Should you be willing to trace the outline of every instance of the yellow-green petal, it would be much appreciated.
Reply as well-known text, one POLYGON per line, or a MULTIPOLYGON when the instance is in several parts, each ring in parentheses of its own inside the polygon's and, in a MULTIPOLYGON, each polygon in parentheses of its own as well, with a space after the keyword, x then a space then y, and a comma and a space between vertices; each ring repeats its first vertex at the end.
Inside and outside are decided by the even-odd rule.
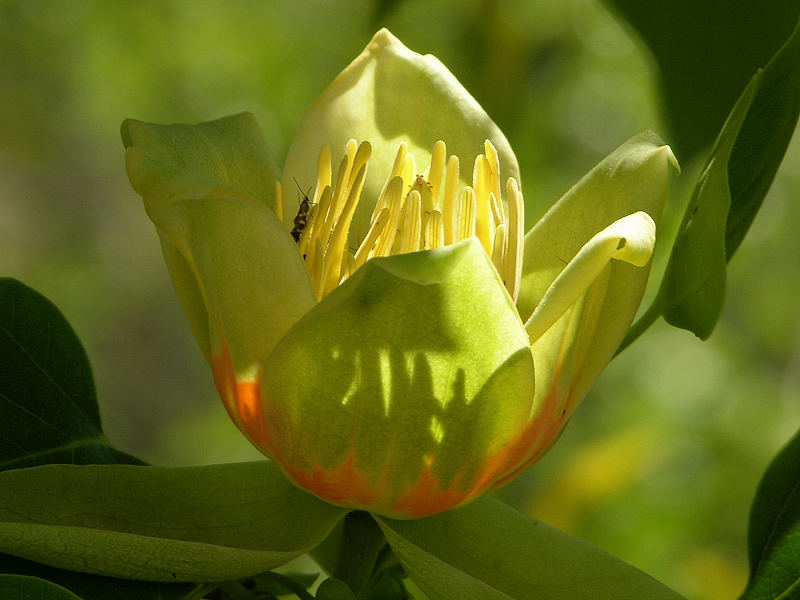
POLYGON ((665 202, 669 172, 678 165, 671 151, 655 134, 648 132, 632 138, 602 161, 551 208, 526 236, 521 287, 517 304, 521 317, 530 323, 537 380, 531 425, 527 437, 528 448, 516 464, 509 464, 509 478, 539 458, 554 441, 576 406, 613 355, 629 326, 639 305, 649 274, 649 256, 652 251, 653 224, 657 224, 665 202))
MULTIPOLYGON (((431 55, 420 55, 410 50, 386 29, 380 29, 357 58, 339 74, 304 116, 288 155, 283 174, 283 190, 295 189, 294 178, 303 186, 311 185, 316 179, 317 158, 321 148, 328 144, 334 157, 341 153, 348 139, 372 143, 372 155, 361 202, 352 231, 359 240, 365 236, 374 205, 391 169, 398 145, 405 141, 421 169, 430 163, 431 150, 437 140, 445 140, 448 152, 460 159, 462 185, 471 183, 474 157, 483 151, 485 139, 490 139, 497 150, 501 166, 500 181, 505 182, 508 177, 519 179, 518 165, 507 139, 478 103, 439 60, 431 55)), ((286 215, 296 213, 296 205, 286 193, 286 215)))
POLYGON ((542 334, 572 306, 610 263, 612 259, 643 267, 649 262, 655 245, 656 227, 651 217, 643 211, 639 211, 614 222, 591 238, 559 274, 536 307, 533 313, 525 324, 532 343, 538 340, 542 334))
POLYGON ((266 364, 262 386, 263 411, 272 429, 267 451, 296 483, 331 502, 400 517, 428 515, 462 503, 494 483, 507 450, 527 424, 533 393, 533 366, 526 331, 492 264, 477 240, 472 239, 445 248, 371 260, 298 322, 276 348, 266 364))
POLYGON ((274 189, 274 178, 245 171, 247 160, 239 164, 236 158, 252 149, 246 136, 239 135, 242 123, 234 116, 232 128, 221 122, 191 126, 160 126, 128 121, 124 126, 123 140, 127 143, 126 167, 134 188, 143 196, 147 213, 156 226, 173 283, 201 348, 214 371, 215 380, 227 408, 236 424, 257 444, 264 436, 265 423, 260 413, 256 385, 261 373, 263 360, 292 325, 315 304, 310 281, 295 244, 267 205, 268 192, 263 187, 274 189), (204 144, 201 152, 192 146, 200 140, 204 144))

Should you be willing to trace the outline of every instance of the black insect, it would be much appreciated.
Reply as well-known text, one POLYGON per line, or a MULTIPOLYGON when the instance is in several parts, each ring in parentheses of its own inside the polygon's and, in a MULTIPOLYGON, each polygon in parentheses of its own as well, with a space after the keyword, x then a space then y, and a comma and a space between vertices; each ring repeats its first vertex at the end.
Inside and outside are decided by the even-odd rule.
POLYGON ((303 198, 300 204, 298 212, 294 219, 294 225, 291 234, 296 243, 299 242, 300 237, 307 224, 307 222, 311 207, 311 203, 309 199, 308 194, 311 188, 309 187, 307 191, 304 194, 295 178, 295 182, 301 194, 303 194, 303 198))

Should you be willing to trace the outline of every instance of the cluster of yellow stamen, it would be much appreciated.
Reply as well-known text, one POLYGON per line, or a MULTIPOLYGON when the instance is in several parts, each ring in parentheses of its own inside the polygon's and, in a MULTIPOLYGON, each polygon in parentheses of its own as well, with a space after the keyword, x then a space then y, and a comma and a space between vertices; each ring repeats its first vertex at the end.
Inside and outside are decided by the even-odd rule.
MULTIPOLYGON (((334 180, 330 149, 326 145, 320 153, 313 196, 301 208, 295 223, 298 248, 305 261, 318 299, 322 299, 370 258, 438 248, 476 236, 492 260, 511 297, 516 300, 521 274, 524 227, 523 197, 516 180, 508 178, 505 185, 505 199, 501 194, 498 152, 489 140, 484 141, 485 154, 478 155, 475 160, 471 186, 461 186, 459 158, 453 155, 447 157, 445 143, 439 140, 434 144, 430 166, 420 175, 415 160, 404 142, 399 146, 392 170, 375 205, 367 233, 361 240, 350 240, 350 226, 359 201, 371 152, 370 143, 349 140, 334 180), (359 242, 354 252, 350 246, 350 241, 359 242), (302 231, 296 226, 302 222, 302 231)), ((283 219, 281 190, 279 184, 275 212, 283 219)))

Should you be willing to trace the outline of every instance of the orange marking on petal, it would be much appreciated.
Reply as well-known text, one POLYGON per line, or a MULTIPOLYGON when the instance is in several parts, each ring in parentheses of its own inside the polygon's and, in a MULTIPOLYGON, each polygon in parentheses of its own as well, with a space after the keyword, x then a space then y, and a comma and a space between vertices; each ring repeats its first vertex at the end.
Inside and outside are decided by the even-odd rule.
POLYGON ((264 452, 271 454, 272 447, 271 438, 263 412, 261 401, 261 380, 260 376, 255 380, 237 381, 230 348, 223 334, 222 339, 222 349, 219 355, 212 355, 212 370, 216 386, 227 412, 234 423, 251 441, 255 445, 264 452))
POLYGON ((416 484, 397 501, 390 509, 396 514, 415 518, 427 516, 439 513, 459 505, 472 496, 477 494, 478 490, 467 491, 457 490, 459 477, 456 477, 447 489, 443 489, 432 473, 432 468, 425 466, 416 484))
POLYGON ((323 499, 336 504, 366 508, 374 507, 377 497, 377 491, 370 483, 367 477, 360 472, 355 463, 355 451, 352 446, 347 456, 338 466, 326 468, 315 465, 312 469, 292 468, 284 465, 287 474, 300 486, 313 493, 323 499))
MULTIPOLYGON (((499 487, 509 482, 542 457, 557 440, 570 415, 567 409, 558 410, 559 401, 558 392, 558 377, 555 376, 550 392, 545 399, 544 405, 539 414, 528 424, 519 437, 512 445, 502 469, 507 472, 495 482, 492 487, 499 487)), ((567 397, 567 407, 571 396, 571 390, 567 397)))

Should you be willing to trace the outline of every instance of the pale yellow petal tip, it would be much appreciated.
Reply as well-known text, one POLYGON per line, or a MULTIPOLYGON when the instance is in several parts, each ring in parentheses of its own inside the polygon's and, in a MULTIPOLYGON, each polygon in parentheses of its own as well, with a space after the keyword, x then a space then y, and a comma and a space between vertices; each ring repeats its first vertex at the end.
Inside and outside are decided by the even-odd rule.
POLYGON ((624 261, 639 267, 645 266, 649 261, 654 250, 656 235, 656 224, 647 212, 638 211, 619 220, 611 226, 620 228, 620 235, 616 253, 613 258, 624 261))
POLYGON ((656 226, 652 218, 646 212, 638 211, 615 221, 599 232, 584 245, 553 282, 525 324, 532 344, 544 334, 588 289, 600 274, 612 260, 622 261, 638 267, 643 267, 648 264, 654 249, 656 233, 656 226))
POLYGON ((677 159, 669 145, 665 145, 661 147, 667 152, 667 159, 669 163, 675 171, 676 175, 681 175, 681 168, 677 159))
POLYGON ((386 28, 382 28, 374 34, 367 48, 372 51, 390 47, 393 46, 399 46, 405 48, 401 41, 386 28))

